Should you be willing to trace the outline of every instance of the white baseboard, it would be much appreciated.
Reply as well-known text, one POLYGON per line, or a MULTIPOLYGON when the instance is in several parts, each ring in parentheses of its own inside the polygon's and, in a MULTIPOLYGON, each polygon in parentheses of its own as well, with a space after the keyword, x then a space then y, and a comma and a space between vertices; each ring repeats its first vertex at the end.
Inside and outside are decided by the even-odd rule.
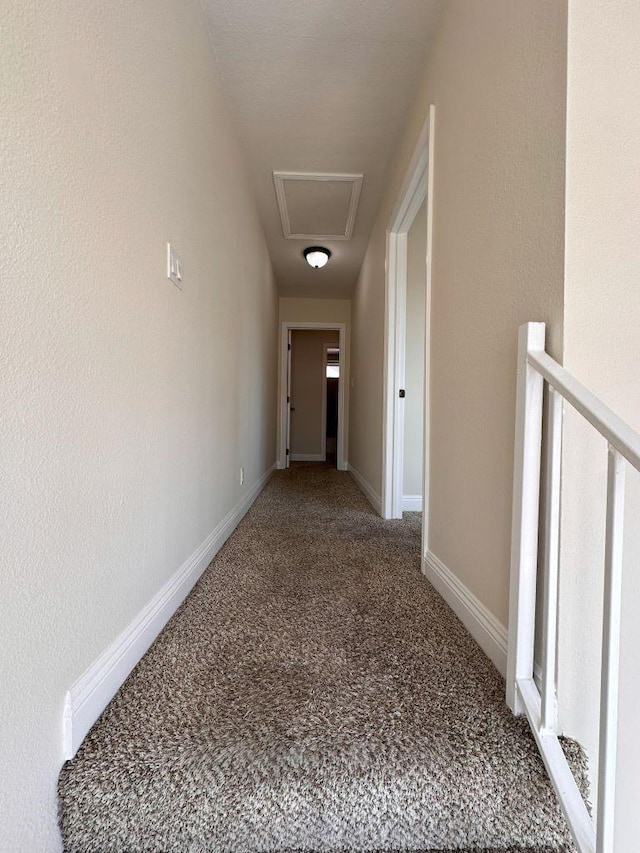
POLYGON ((349 463, 348 469, 354 479, 371 504, 378 514, 381 514, 381 498, 359 472, 349 463))
POLYGON ((402 497, 402 512, 422 512, 422 495, 406 495, 402 497))
POLYGON ((322 461, 326 461, 326 456, 322 454, 290 453, 290 461, 307 461, 311 462, 322 461))
POLYGON ((449 605, 502 675, 506 676, 507 645, 508 637, 506 628, 452 572, 431 552, 426 552, 423 562, 423 573, 449 605))
POLYGON ((72 758, 88 732, 117 691, 186 597, 212 559, 233 532, 271 476, 275 466, 272 466, 254 485, 156 594, 130 624, 73 685, 66 695, 63 726, 63 747, 65 761, 72 758))

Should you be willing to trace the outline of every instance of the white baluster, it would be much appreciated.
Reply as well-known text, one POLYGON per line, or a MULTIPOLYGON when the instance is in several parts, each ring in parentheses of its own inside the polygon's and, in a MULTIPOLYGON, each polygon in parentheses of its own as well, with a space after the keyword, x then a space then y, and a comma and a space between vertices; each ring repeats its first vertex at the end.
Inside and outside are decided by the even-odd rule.
POLYGON ((561 396, 553 387, 549 386, 548 404, 546 522, 545 575, 543 614, 543 642, 541 727, 544 732, 557 732, 556 673, 557 639, 558 585, 560 507, 560 489, 563 401, 561 396))
POLYGON ((614 853, 614 825, 617 737, 619 666, 624 510, 626 462, 617 450, 609 445, 608 462, 603 627, 601 685, 599 762, 598 773, 597 853, 614 853))

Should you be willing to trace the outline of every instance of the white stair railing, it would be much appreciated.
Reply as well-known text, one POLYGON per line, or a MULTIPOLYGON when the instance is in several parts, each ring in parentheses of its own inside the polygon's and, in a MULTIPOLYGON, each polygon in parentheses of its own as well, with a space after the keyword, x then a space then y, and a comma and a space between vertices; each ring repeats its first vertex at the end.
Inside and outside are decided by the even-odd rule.
POLYGON ((506 700, 514 714, 527 716, 552 783, 580 853, 614 853, 614 809, 616 756, 624 498, 626 463, 640 471, 640 436, 545 352, 545 323, 527 323, 519 329, 509 625, 506 700), (563 403, 566 399, 608 442, 608 461, 599 747, 597 825, 596 830, 558 740, 556 712, 556 674, 561 443, 563 403), (543 653, 540 691, 534 680, 534 652, 541 465, 543 401, 545 381, 549 390, 546 463, 545 574, 543 613, 543 653))

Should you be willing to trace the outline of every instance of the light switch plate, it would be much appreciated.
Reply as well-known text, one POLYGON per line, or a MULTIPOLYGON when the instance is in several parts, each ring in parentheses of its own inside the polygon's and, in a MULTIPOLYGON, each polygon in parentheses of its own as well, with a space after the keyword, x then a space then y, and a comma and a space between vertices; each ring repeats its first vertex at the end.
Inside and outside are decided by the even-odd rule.
POLYGON ((174 249, 170 243, 167 243, 167 276, 181 291, 183 287, 182 264, 174 249))

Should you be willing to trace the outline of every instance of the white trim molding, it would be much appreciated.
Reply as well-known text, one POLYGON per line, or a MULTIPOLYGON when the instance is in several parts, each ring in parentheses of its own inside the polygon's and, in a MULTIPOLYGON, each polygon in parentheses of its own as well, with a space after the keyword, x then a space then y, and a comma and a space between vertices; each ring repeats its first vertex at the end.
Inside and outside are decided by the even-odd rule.
POLYGON ((349 464, 348 467, 349 472, 361 490, 377 513, 381 515, 381 497, 357 470, 353 466, 349 464))
POLYGON ((421 512, 423 507, 423 500, 421 495, 403 495, 402 500, 402 512, 421 512))
POLYGON ((422 570, 427 579, 441 595, 485 653, 492 661, 500 673, 505 677, 507 661, 507 629, 469 589, 453 573, 434 553, 427 551, 424 557, 422 570))
POLYGON ((273 171, 273 177, 276 196, 281 221, 284 239, 324 240, 334 240, 345 241, 351 239, 355 222, 363 180, 363 174, 289 172, 273 171), (286 181, 328 182, 345 182, 353 184, 345 223, 345 231, 340 234, 305 234, 292 232, 286 196, 285 185, 286 181))
POLYGON ((272 466, 186 560, 129 625, 72 686, 66 694, 63 724, 63 752, 65 761, 72 758, 86 735, 127 677, 155 640, 167 622, 184 600, 213 558, 236 528, 272 475, 275 466, 272 466))

